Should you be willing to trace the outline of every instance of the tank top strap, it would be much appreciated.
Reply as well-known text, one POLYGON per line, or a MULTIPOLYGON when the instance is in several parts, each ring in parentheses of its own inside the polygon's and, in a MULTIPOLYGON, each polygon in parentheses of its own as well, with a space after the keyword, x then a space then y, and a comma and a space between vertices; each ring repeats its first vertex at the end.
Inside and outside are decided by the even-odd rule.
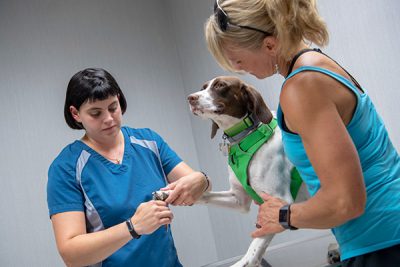
POLYGON ((358 89, 355 84, 350 81, 341 75, 324 68, 312 66, 303 66, 296 69, 288 75, 284 82, 282 86, 282 88, 286 81, 297 74, 301 72, 308 71, 312 71, 322 73, 336 80, 344 85, 350 89, 358 96, 362 95, 362 94, 358 89))
POLYGON ((322 53, 322 51, 318 48, 308 48, 301 50, 295 55, 294 56, 290 63, 289 68, 288 66, 288 71, 286 76, 287 76, 292 72, 294 65, 300 56, 304 54, 305 53, 313 51, 316 52, 322 53))
POLYGON ((317 52, 327 57, 338 65, 342 70, 346 72, 346 73, 350 78, 357 88, 363 92, 364 92, 361 85, 358 82, 352 75, 335 60, 328 55, 326 54, 318 48, 307 48, 302 50, 301 50, 296 54, 294 56, 289 65, 288 71, 286 77, 290 77, 289 76, 292 72, 295 62, 297 61, 299 57, 305 53, 313 51, 313 52, 317 52))

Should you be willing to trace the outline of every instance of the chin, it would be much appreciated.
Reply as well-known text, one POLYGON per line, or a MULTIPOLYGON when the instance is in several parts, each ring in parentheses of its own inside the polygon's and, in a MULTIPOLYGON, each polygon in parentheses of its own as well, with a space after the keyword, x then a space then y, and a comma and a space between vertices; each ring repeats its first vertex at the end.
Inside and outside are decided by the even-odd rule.
POLYGON ((264 79, 271 76, 273 75, 262 74, 264 75, 256 74, 251 74, 258 79, 264 79))
POLYGON ((110 136, 117 136, 119 134, 121 127, 116 125, 117 126, 115 126, 111 129, 105 131, 106 134, 110 136))

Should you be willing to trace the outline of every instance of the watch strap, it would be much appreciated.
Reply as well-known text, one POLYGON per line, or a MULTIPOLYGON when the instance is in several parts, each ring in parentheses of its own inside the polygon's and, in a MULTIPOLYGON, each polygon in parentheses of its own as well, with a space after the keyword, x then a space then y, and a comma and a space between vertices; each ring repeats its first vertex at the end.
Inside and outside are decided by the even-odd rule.
POLYGON ((140 235, 135 231, 133 223, 132 224, 131 219, 127 219, 126 222, 127 227, 132 237, 132 238, 137 239, 138 239, 142 236, 140 235))

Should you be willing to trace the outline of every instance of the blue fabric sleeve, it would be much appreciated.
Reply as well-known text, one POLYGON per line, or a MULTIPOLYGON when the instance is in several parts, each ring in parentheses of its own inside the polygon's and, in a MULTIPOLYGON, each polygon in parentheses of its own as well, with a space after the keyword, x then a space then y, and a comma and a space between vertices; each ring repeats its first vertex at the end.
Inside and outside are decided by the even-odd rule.
POLYGON ((80 187, 75 178, 75 169, 71 166, 69 169, 66 163, 56 159, 50 167, 48 173, 47 194, 47 198, 49 213, 50 218, 53 214, 70 211, 84 211, 84 199, 83 194, 80 187))
POLYGON ((162 162, 162 166, 165 173, 167 175, 171 172, 173 168, 181 162, 182 162, 182 159, 178 156, 176 152, 172 150, 168 144, 164 141, 162 137, 152 130, 151 130, 154 138, 157 144, 160 155, 161 160, 162 162))

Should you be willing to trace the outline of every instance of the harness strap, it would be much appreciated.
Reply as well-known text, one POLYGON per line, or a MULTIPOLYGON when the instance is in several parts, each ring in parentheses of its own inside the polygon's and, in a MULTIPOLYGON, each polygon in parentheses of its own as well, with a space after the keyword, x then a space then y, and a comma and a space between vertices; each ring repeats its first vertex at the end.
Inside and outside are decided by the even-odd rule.
POLYGON ((229 139, 227 140, 231 143, 237 142, 241 140, 245 137, 252 131, 256 128, 257 128, 260 123, 260 122, 257 117, 252 114, 248 115, 242 120, 241 121, 230 128, 224 131, 224 138, 229 139))
POLYGON ((257 147, 254 147, 251 152, 255 153, 261 145, 268 141, 271 136, 272 136, 277 125, 277 120, 273 119, 269 124, 261 124, 257 130, 252 133, 247 137, 241 141, 238 145, 241 150, 247 152, 254 146, 257 145, 257 147), (261 143, 257 143, 261 140, 263 140, 263 142, 261 143))
MULTIPOLYGON (((267 142, 272 136, 277 125, 277 120, 273 119, 269 124, 261 124, 258 128, 237 144, 231 146, 229 150, 229 155, 228 162, 231 168, 234 172, 239 181, 246 192, 251 198, 261 204, 265 201, 256 193, 249 183, 248 176, 248 166, 253 156, 263 144, 267 142)), ((296 198, 299 189, 302 181, 300 175, 294 167, 291 172, 292 177, 296 179, 292 179, 291 188, 291 192, 294 199, 296 198)))
POLYGON ((295 200, 297 196, 303 181, 298 171, 294 166, 291 171, 291 180, 290 189, 293 200, 295 200))
POLYGON ((250 185, 248 179, 248 174, 247 172, 248 166, 253 156, 260 147, 266 142, 267 142, 272 135, 277 125, 276 119, 274 119, 268 124, 262 124, 254 131, 237 144, 231 146, 229 150, 229 155, 228 162, 230 166, 234 172, 239 181, 242 185, 244 189, 251 198, 260 203, 264 203, 262 199, 253 189, 250 185))

